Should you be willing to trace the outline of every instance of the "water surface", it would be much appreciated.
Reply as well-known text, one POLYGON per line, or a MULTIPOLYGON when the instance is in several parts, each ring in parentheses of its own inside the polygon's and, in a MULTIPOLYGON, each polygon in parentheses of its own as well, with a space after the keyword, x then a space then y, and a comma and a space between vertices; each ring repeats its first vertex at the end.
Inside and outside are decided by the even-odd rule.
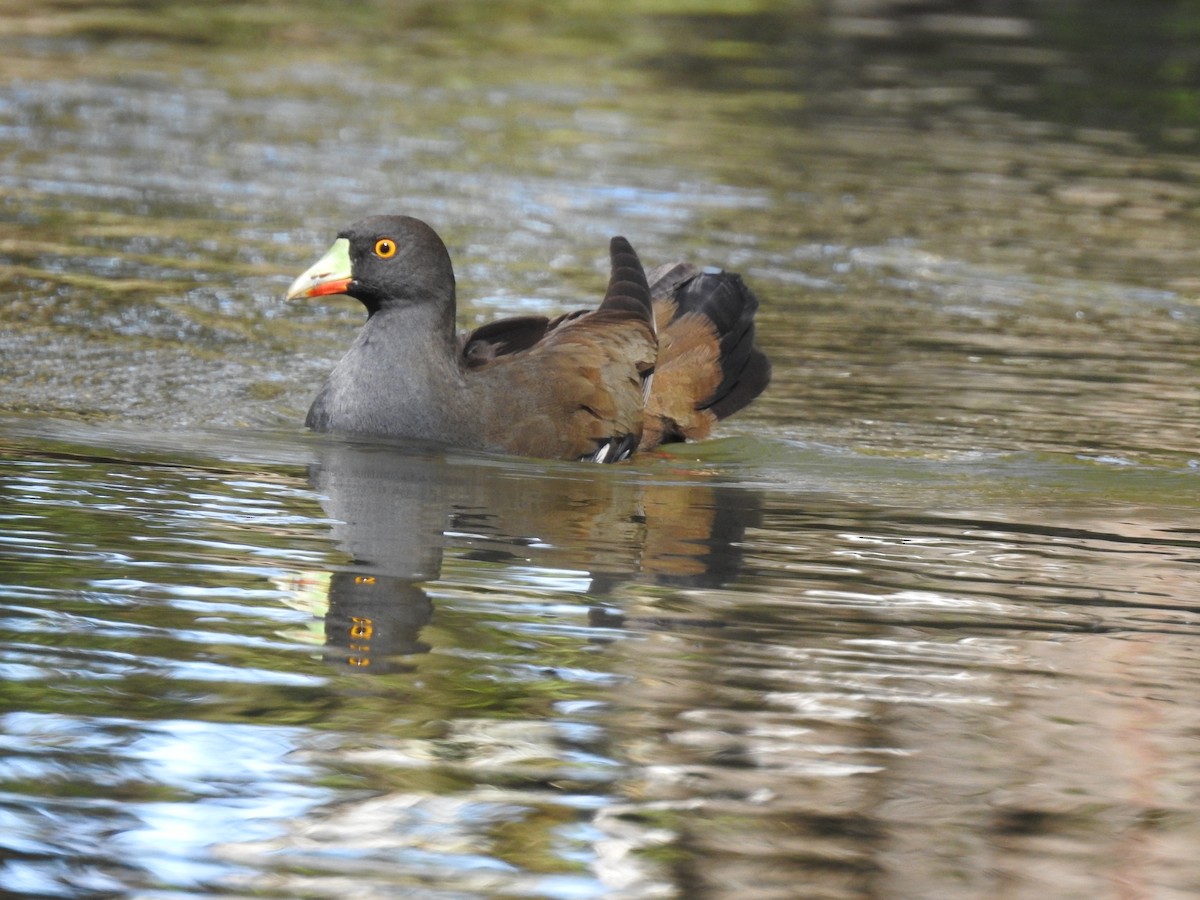
POLYGON ((1187 29, 1184 13, 1122 17, 1117 3, 1020 5, 999 14, 799 3, 623 4, 617 16, 574 4, 365 5, 353 14, 266 5, 7 9, 0 19, 0 893, 18 896, 841 897, 1192 897, 1200 886, 1197 733, 1200 386, 1196 266, 1200 197, 1186 53, 1148 69, 1141 49, 1187 29), (772 389, 709 442, 608 469, 306 435, 299 427, 309 400, 362 319, 352 304, 287 305, 281 293, 350 220, 387 208, 422 216, 440 230, 456 258, 462 323, 591 304, 602 289, 608 235, 626 233, 649 265, 683 256, 741 271, 762 298, 760 341, 775 363, 772 389))

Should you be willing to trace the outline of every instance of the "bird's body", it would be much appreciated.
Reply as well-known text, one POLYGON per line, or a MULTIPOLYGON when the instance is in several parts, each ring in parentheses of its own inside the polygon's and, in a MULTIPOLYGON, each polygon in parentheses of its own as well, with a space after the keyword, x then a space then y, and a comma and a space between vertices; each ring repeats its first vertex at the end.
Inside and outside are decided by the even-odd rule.
POLYGON ((346 293, 362 301, 369 319, 312 404, 305 424, 314 430, 430 440, 452 446, 539 457, 615 461, 664 442, 704 437, 714 423, 757 397, 769 381, 769 362, 754 346, 753 316, 758 302, 737 275, 699 271, 687 265, 663 266, 649 283, 631 246, 623 237, 611 240, 612 276, 600 307, 551 319, 532 317, 498 320, 461 337, 455 334, 455 283, 449 255, 437 234, 418 219, 377 215, 344 230, 327 255, 294 282, 288 297, 346 293))

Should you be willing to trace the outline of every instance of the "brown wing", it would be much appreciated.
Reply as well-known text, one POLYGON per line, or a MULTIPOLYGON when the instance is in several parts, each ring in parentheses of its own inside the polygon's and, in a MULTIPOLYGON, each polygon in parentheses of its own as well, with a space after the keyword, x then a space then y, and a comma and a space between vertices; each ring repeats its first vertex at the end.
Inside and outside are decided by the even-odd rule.
POLYGON ((563 323, 586 313, 586 311, 578 311, 552 319, 536 316, 514 317, 491 322, 460 338, 460 350, 464 364, 470 368, 489 362, 502 355, 517 353, 530 349, 545 338, 547 334, 563 323))
POLYGON ((571 314, 556 320, 517 320, 515 325, 479 329, 467 338, 463 346, 471 383, 494 401, 485 426, 486 439, 510 452, 525 455, 610 462, 626 457, 636 448, 642 434, 646 382, 653 375, 657 351, 648 285, 636 255, 626 239, 617 237, 611 243, 612 272, 604 301, 596 311, 571 314))

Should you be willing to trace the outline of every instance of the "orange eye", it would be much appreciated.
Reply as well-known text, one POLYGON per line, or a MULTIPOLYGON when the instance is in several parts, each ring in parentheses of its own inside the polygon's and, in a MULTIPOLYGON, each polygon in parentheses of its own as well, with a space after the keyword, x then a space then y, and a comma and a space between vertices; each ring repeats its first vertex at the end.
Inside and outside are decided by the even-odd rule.
POLYGON ((397 250, 397 245, 392 239, 386 238, 382 238, 377 240, 374 246, 374 251, 377 256, 385 259, 393 257, 397 250))

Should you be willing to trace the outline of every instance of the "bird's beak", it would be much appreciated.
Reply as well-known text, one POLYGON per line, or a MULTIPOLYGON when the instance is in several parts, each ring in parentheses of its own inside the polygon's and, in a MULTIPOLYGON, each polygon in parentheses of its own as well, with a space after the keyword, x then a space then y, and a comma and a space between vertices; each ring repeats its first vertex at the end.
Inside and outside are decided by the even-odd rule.
POLYGON ((347 293, 352 279, 348 240, 340 237, 321 258, 293 282, 287 292, 286 299, 289 300, 347 293))

